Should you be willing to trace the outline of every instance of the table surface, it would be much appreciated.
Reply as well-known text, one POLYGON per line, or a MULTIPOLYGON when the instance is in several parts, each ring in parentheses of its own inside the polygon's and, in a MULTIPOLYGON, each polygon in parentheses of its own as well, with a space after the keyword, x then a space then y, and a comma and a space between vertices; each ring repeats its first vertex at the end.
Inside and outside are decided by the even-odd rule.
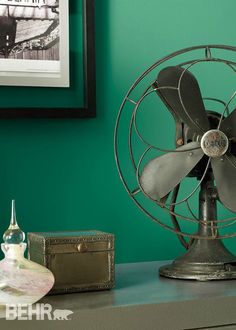
POLYGON ((51 305, 53 309, 69 310, 73 312, 68 321, 51 321, 47 320, 41 321, 8 321, 0 320, 0 329, 2 324, 9 330, 19 330, 19 324, 26 330, 38 329, 77 330, 144 330, 148 329, 159 330, 194 330, 199 329, 236 330, 236 280, 229 280, 202 282, 187 280, 176 280, 159 277, 158 271, 159 267, 170 262, 166 261, 157 261, 155 262, 148 262, 116 265, 116 286, 114 290, 46 296, 39 302, 51 305))
POLYGON ((165 303, 195 300, 231 296, 236 296, 236 280, 230 280, 202 282, 191 280, 177 280, 160 277, 158 273, 159 267, 171 261, 155 261, 153 262, 148 262, 124 264, 120 264, 116 265, 116 286, 114 290, 91 292, 50 296, 46 297, 41 301, 55 305, 59 308, 65 308, 74 310, 118 307, 132 305, 160 304, 165 303))

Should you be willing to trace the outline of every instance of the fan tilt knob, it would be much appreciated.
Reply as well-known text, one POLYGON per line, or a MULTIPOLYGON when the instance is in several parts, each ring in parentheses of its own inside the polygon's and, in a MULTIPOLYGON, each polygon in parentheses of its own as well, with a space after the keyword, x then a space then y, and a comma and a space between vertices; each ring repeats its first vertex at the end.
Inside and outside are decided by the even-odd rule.
POLYGON ((201 147, 203 151, 207 156, 215 158, 216 157, 220 157, 224 155, 228 149, 229 145, 229 141, 227 137, 222 131, 215 129, 206 132, 203 136, 201 140, 201 147))

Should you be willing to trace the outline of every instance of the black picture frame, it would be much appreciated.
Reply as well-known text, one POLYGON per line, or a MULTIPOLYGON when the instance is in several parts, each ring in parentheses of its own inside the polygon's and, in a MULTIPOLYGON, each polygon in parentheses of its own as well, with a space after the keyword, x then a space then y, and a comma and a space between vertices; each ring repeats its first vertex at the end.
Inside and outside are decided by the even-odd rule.
POLYGON ((96 116, 96 81, 95 50, 95 0, 83 0, 83 49, 84 85, 84 106, 76 108, 75 107, 61 108, 47 108, 29 107, 25 108, 21 107, 13 108, 0 108, 0 118, 4 119, 15 118, 85 118, 91 118, 96 116))

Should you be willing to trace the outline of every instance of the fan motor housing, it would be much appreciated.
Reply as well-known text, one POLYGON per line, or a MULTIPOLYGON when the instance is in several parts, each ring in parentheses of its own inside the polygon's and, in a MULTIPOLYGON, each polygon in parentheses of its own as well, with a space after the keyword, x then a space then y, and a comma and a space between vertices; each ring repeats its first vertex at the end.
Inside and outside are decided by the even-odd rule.
MULTIPOLYGON (((192 129, 187 126, 189 125, 184 124, 181 119, 177 118, 175 118, 176 124, 176 147, 180 146, 178 142, 178 140, 182 140, 182 144, 186 144, 195 141, 201 142, 203 137, 195 133, 192 129)), ((205 155, 200 161, 191 171, 188 175, 188 177, 196 177, 200 180, 202 176, 207 165, 208 157, 220 157, 219 153, 218 152, 218 156, 210 155, 210 150, 208 153, 203 150, 205 154, 205 155)), ((207 115, 209 122, 210 127, 210 131, 218 130, 217 129, 220 121, 221 115, 215 111, 207 110, 207 115)), ((211 170, 211 165, 209 168, 210 172, 211 170)), ((228 143, 227 150, 229 146, 229 141, 228 143)), ((232 146, 232 140, 231 142, 231 148, 232 146)))

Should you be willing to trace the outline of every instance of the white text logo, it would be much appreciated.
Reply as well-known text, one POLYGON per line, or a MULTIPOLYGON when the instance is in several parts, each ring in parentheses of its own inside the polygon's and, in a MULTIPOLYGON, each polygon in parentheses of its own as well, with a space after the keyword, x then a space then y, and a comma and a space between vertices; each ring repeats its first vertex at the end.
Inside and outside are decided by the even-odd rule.
POLYGON ((53 310, 52 306, 49 304, 43 304, 37 303, 39 304, 30 305, 26 304, 22 305, 6 305, 6 320, 34 320, 32 319, 39 320, 70 320, 69 316, 74 313, 72 312, 74 311, 63 309, 55 309, 53 310))

